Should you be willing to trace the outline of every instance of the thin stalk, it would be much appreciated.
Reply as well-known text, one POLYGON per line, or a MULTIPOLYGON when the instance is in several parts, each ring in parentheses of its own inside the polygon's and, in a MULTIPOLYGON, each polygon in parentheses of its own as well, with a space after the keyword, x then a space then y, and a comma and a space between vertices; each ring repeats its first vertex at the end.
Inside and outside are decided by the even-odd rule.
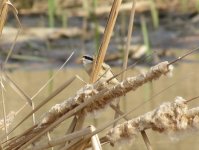
MULTIPOLYGON (((144 44, 147 48, 147 55, 151 55, 152 53, 152 49, 151 51, 150 45, 148 33, 147 25, 146 24, 145 18, 142 14, 141 19, 141 23, 142 33, 144 41, 144 44)), ((152 59, 148 59, 149 63, 151 60, 152 59)))
POLYGON ((33 99, 40 93, 41 93, 42 90, 52 81, 53 81, 53 80, 59 72, 63 69, 74 54, 75 53, 74 50, 71 54, 61 66, 53 75, 51 78, 49 78, 47 82, 33 95, 31 99, 33 99))
POLYGON ((55 0, 48 0, 48 13, 49 23, 48 21, 49 27, 53 28, 54 26, 55 28, 55 0))
MULTIPOLYGON (((50 134, 50 132, 47 132, 48 142, 51 142, 52 140, 50 134)), ((52 145, 51 150, 54 150, 54 147, 52 145)))
POLYGON ((199 96, 195 96, 197 97, 194 97, 190 99, 189 99, 185 102, 187 103, 199 98, 199 96))
POLYGON ((128 70, 134 68, 138 63, 143 61, 151 57, 154 52, 153 53, 142 58, 138 60, 134 63, 129 66, 125 69, 114 75, 114 76, 107 80, 107 83, 111 81, 113 79, 121 75, 128 70))
MULTIPOLYGON (((135 10, 136 0, 133 0, 132 5, 131 11, 130 14, 130 18, 128 28, 128 32, 126 46, 124 53, 124 62, 122 67, 122 71, 123 70, 127 69, 128 63, 129 50, 130 48, 132 36, 133 26, 134 20, 135 10)), ((126 78, 126 72, 124 72, 121 77, 122 81, 126 78)), ((124 100, 123 102, 124 110, 126 110, 126 101, 124 100)), ((124 96, 124 99, 126 99, 126 96, 124 96)), ((119 105, 119 102, 118 100, 118 104, 119 105)), ((120 107, 118 106, 118 108, 120 107)))
POLYGON ((3 110, 3 114, 4 118, 3 116, 4 120, 3 118, 4 123, 5 133, 7 135, 6 138, 8 141, 8 134, 7 136, 8 131, 6 123, 7 123, 6 110, 5 100, 4 93, 4 88, 3 79, 3 75, 1 71, 0 84, 2 85, 0 86, 1 90, 2 104, 3 110))
POLYGON ((199 0, 196 0, 196 8, 199 13, 199 0))
POLYGON ((26 103, 27 101, 29 105, 32 106, 32 101, 30 97, 17 85, 18 84, 13 81, 15 80, 12 80, 10 76, 5 72, 4 74, 7 80, 10 85, 17 93, 19 95, 24 99, 26 100, 26 103))
POLYGON ((68 16, 67 11, 63 11, 62 16, 62 28, 67 28, 68 22, 68 16))
POLYGON ((151 8, 151 14, 154 28, 158 28, 159 26, 159 15, 158 11, 156 7, 156 4, 154 0, 150 0, 151 8))
POLYGON ((13 6, 11 2, 9 0, 6 2, 6 6, 7 4, 11 9, 14 15, 18 25, 18 30, 13 42, 10 49, 9 50, 9 51, 6 58, 4 62, 4 65, 7 64, 8 59, 9 59, 16 44, 17 39, 19 34, 21 30, 21 25, 20 21, 18 17, 18 13, 17 9, 13 6))
POLYGON ((188 0, 181 0, 182 10, 185 14, 188 10, 188 0))
MULTIPOLYGON (((53 90, 54 80, 51 80, 48 85, 48 93, 51 94, 53 90)), ((48 80, 52 78, 54 74, 54 72, 51 68, 48 72, 48 80)))
POLYGON ((171 65, 181 60, 187 56, 193 53, 194 53, 199 50, 199 47, 197 47, 193 49, 188 51, 189 52, 185 54, 170 62, 168 65, 171 65))
MULTIPOLYGON (((97 16, 93 13, 92 14, 92 19, 94 23, 95 27, 94 32, 95 30, 95 39, 94 37, 95 41, 95 48, 96 52, 95 50, 96 54, 98 54, 98 48, 100 43, 99 42, 100 39, 99 34, 99 23, 97 19, 97 16)), ((98 1, 99 0, 93 0, 93 11, 92 12, 95 12, 97 7, 98 1)))
MULTIPOLYGON (((65 82, 50 95, 46 98, 43 100, 42 101, 38 106, 23 118, 12 130, 7 133, 8 136, 11 132, 12 132, 20 125, 26 120, 34 113, 38 110, 48 102, 62 91, 68 86, 75 80, 75 77, 70 78, 68 81, 65 82)), ((5 136, 1 137, 1 138, 5 138, 3 137, 5 136)))

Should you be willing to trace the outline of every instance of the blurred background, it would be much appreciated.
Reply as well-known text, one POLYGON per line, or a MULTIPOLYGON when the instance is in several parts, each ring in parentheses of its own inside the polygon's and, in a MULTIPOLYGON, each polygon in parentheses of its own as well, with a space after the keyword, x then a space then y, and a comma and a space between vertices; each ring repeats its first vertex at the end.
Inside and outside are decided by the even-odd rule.
MULTIPOLYGON (((74 75, 79 75, 84 81, 88 82, 89 78, 82 66, 81 59, 82 55, 87 54, 92 56, 96 54, 100 44, 104 31, 113 0, 12 0, 13 5, 17 8, 19 17, 22 27, 12 54, 6 66, 6 69, 14 81, 31 97, 53 76, 57 73, 57 70, 74 51, 74 54, 65 68, 61 70, 42 92, 35 99, 35 105, 38 104, 62 83, 74 75)), ((127 76, 134 76, 139 73, 145 71, 152 65, 165 60, 171 61, 184 54, 189 50, 199 46, 199 0, 137 0, 133 32, 131 42, 128 65, 140 61, 134 68, 127 71, 127 76)), ((128 93, 126 100, 121 102, 121 109, 125 112, 143 102, 148 100, 154 95, 176 82, 174 86, 168 89, 140 108, 134 111, 130 116, 135 117, 151 110, 158 106, 163 102, 168 101, 173 101, 177 95, 188 99, 199 95, 199 78, 198 74, 199 62, 199 53, 194 53, 176 64, 173 77, 169 78, 164 77, 157 81, 145 85, 136 91, 128 93)), ((132 2, 131 0, 123 0, 106 56, 105 61, 113 67, 113 72, 118 73, 122 66, 132 2)), ((153 148, 162 150, 175 149, 185 150, 189 148, 194 150, 198 149, 198 134, 195 132, 190 132, 188 136, 177 135, 170 140, 168 136, 151 131, 147 131, 153 148)), ((10 10, 0 41, 0 61, 4 61, 7 55, 17 33, 19 26, 12 12, 10 10)), ((62 101, 73 95, 80 88, 85 84, 81 80, 76 80, 70 87, 61 93, 43 108, 36 113, 36 118, 38 118, 53 105, 62 101)), ((16 111, 20 109, 25 103, 17 93, 5 81, 5 85, 6 112, 16 111)), ((114 118, 114 112, 110 109, 106 109, 98 118, 88 117, 85 126, 92 124, 99 128, 105 123, 114 118)), ((129 144, 122 145, 117 149, 145 149, 145 146, 140 135, 133 145, 129 144)), ((20 132, 33 123, 31 119, 22 125, 16 132, 20 132)), ((18 114, 15 119, 19 120, 23 118, 23 112, 27 112, 31 108, 27 107, 18 114)), ((64 124, 62 128, 53 133, 55 136, 67 129, 64 124)), ((197 100, 190 104, 190 107, 199 105, 197 100)), ((104 149, 116 149, 105 144, 104 149)), ((0 113, 2 119, 4 113, 0 113)), ((10 128, 18 122, 16 121, 10 128)))

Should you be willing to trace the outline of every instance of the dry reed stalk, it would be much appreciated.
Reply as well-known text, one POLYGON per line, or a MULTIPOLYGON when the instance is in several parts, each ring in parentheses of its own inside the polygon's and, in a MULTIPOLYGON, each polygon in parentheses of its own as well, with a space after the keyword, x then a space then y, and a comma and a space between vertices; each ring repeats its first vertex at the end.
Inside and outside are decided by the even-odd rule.
MULTIPOLYGON (((92 149, 95 150, 102 150, 101 144, 99 138, 97 134, 91 137, 92 149)), ((91 128, 92 132, 96 130, 97 129, 93 126, 91 126, 91 128)))
POLYGON ((43 135, 57 126, 62 122, 68 118, 72 116, 77 113, 77 112, 81 110, 89 104, 96 100, 97 100, 103 97, 103 94, 107 91, 106 87, 105 89, 101 91, 97 94, 89 98, 88 99, 85 103, 83 103, 62 116, 54 122, 53 123, 40 126, 41 125, 36 125, 32 127, 27 131, 25 131, 25 133, 21 135, 16 137, 12 142, 8 143, 7 144, 5 149, 9 150, 13 148, 9 146, 12 145, 14 145, 14 147, 20 147, 20 149, 24 149, 26 147, 30 144, 37 140, 43 135))
POLYGON ((21 98, 25 100, 26 102, 27 100, 27 102, 31 107, 32 105, 32 101, 30 97, 16 84, 6 72, 4 73, 6 80, 7 78, 7 81, 14 90, 20 97, 21 95, 21 98))
MULTIPOLYGON (((169 62, 163 62, 153 67, 146 73, 141 74, 135 77, 130 77, 125 80, 122 82, 108 89, 105 94, 104 94, 102 99, 94 100, 96 101, 92 103, 82 110, 85 113, 89 113, 104 108, 114 99, 123 95, 132 90, 135 90, 142 85, 147 82, 158 79, 161 75, 165 75, 171 72, 171 66, 168 66, 169 62)), ((86 85, 78 91, 77 91, 76 95, 66 100, 60 104, 57 104, 50 109, 45 115, 43 119, 40 123, 41 125, 46 124, 48 124, 52 122, 64 114, 73 109, 79 105, 85 102, 88 98, 93 96, 93 95, 97 94, 103 89, 108 86, 105 83, 98 82, 94 84, 88 84, 86 85)))
MULTIPOLYGON (((135 12, 136 0, 133 0, 133 2, 131 12, 129 24, 128 31, 126 46, 124 58, 124 61, 123 65, 122 70, 126 70, 127 68, 128 62, 129 50, 131 42, 131 38, 133 27, 134 18, 135 12)), ((146 132, 145 131, 141 131, 141 134, 145 144, 148 150, 152 150, 152 148, 150 144, 149 139, 147 136, 146 132)), ((122 75, 122 76, 123 81, 126 77, 126 73, 125 71, 122 75)), ((125 100, 125 97, 124 98, 125 100)))
POLYGON ((79 138, 75 140, 68 145, 64 147, 61 149, 59 150, 75 150, 74 146, 80 146, 79 145, 80 144, 83 142, 86 142, 84 141, 80 138, 79 138), (78 144, 78 145, 77 145, 77 144, 78 144))
POLYGON ((125 122, 111 129, 107 134, 107 138, 110 140, 111 144, 113 144, 118 141, 127 140, 135 138, 138 134, 140 132, 147 129, 151 129, 155 131, 157 131, 161 133, 165 133, 170 135, 174 135, 178 133, 184 132, 195 129, 198 130, 199 128, 199 107, 188 109, 187 102, 187 101, 180 97, 177 97, 174 102, 170 102, 164 103, 157 108, 152 111, 131 120, 125 122))
POLYGON ((83 125, 85 118, 85 114, 80 111, 77 115, 78 119, 77 117, 77 123, 76 123, 74 131, 76 131, 80 130, 83 126, 83 125))
POLYGON ((85 139, 87 140, 82 139, 81 141, 74 145, 69 149, 74 150, 78 150, 76 149, 81 150, 85 150, 85 149, 87 146, 87 144, 88 146, 91 139, 85 139))
POLYGON ((33 95, 31 99, 33 99, 47 86, 57 75, 66 65, 72 57, 74 55, 75 51, 74 50, 66 60, 59 68, 47 82, 33 95))
MULTIPOLYGON (((0 78, 1 82, 0 80, 1 88, 0 86, 1 90, 2 103, 3 111, 3 116, 4 116, 3 118, 5 119, 3 119, 5 131, 5 134, 9 133, 8 132, 7 126, 6 122, 7 124, 6 108, 5 103, 4 92, 3 77, 3 64, 1 64, 1 78, 0 76, 1 80, 0 78)), ((8 8, 9 8, 7 3, 8 1, 9 0, 4 0, 1 2, 0 11, 1 11, 0 14, 0 36, 2 35, 2 31, 6 21, 8 12, 8 8)), ((8 136, 6 136, 6 139, 8 139, 8 136)))
MULTIPOLYGON (((145 82, 153 80, 154 79, 150 77, 153 77, 148 75, 151 74, 156 74, 152 76, 155 76, 154 80, 155 79, 159 77, 163 74, 164 74, 168 73, 170 69, 168 67, 169 65, 167 61, 167 63, 163 63, 164 65, 167 69, 162 69, 159 65, 159 67, 156 66, 152 69, 150 70, 156 70, 155 72, 151 71, 151 73, 149 70, 150 73, 143 75, 142 74, 139 78, 136 79, 143 78, 143 76, 146 76, 147 80, 141 80, 139 81, 143 83, 140 84, 144 84, 145 82), (159 69, 156 68, 158 68, 162 71, 156 71, 159 69), (155 68, 157 69, 154 69, 155 68)), ((87 104, 88 104, 90 103, 85 104, 87 103, 82 103, 85 105, 81 105, 81 109, 79 106, 78 109, 78 110, 71 111, 70 115, 69 114, 68 112, 67 115, 68 113, 67 117, 64 116, 63 118, 61 117, 58 122, 56 121, 57 123, 54 124, 54 122, 50 128, 50 125, 46 131, 45 129, 45 132, 43 130, 43 133, 41 134, 40 132, 39 136, 36 137, 40 137, 42 134, 49 130, 51 129, 61 122, 66 118, 69 116, 70 116, 74 114, 76 112, 87 106, 87 104)), ((142 85, 140 85, 137 83, 135 83, 139 85, 137 85, 133 88, 131 86, 131 88, 127 86, 127 91, 121 92, 124 93, 130 91, 128 90, 134 89, 134 90, 138 87, 142 85)), ((126 86, 124 86, 125 81, 124 80, 123 86, 119 88, 123 89, 126 86)), ((121 84, 117 85, 114 87, 111 89, 116 89, 118 88, 114 88, 116 87, 120 85, 121 84)), ((27 142, 30 143, 35 140, 36 139, 38 138, 34 138, 34 140, 31 140, 31 142, 27 142)), ((112 96, 110 95, 107 97, 112 98, 112 96)), ((109 92, 111 91, 107 92, 107 93, 111 94, 109 92)), ((103 87, 103 84, 102 87, 99 88, 99 89, 103 87)), ((115 96, 119 96, 121 95, 117 95, 115 96)), ((128 79, 126 80, 127 82, 128 80, 128 79)), ((106 93, 105 95, 107 96, 106 93)), ((112 94, 114 94, 113 92, 112 94)), ((25 144, 27 145, 29 144, 25 144)), ((95 101, 95 98, 94 99, 95 101)))
MULTIPOLYGON (((66 133, 64 134, 67 135, 71 133, 74 132, 76 124, 77 124, 77 118, 75 115, 66 133)), ((69 141, 67 142, 66 142, 62 144, 57 148, 60 149, 66 145, 66 143, 67 145, 69 141)))
POLYGON ((0 128, 1 130, 5 130, 5 126, 6 124, 7 128, 13 123, 16 113, 17 112, 12 111, 9 113, 8 114, 6 117, 6 121, 4 125, 4 119, 0 119, 0 128))
POLYGON ((8 0, 3 0, 1 1, 0 10, 0 37, 2 35, 2 31, 5 24, 8 12, 8 7, 9 9, 8 3, 7 5, 8 0))
POLYGON ((91 127, 87 127, 87 128, 79 130, 80 131, 76 131, 72 133, 56 139, 52 139, 51 141, 46 142, 39 145, 35 145, 37 146, 33 147, 33 150, 42 150, 46 148, 50 148, 50 147, 59 145, 71 140, 75 139, 79 137, 83 137, 84 136, 92 133, 92 131, 91 127))
MULTIPOLYGON (((50 95, 45 99, 33 110, 21 121, 10 131, 8 133, 6 136, 10 134, 12 132, 20 125, 28 118, 34 113, 38 110, 44 105, 48 102, 58 94, 62 91, 68 86, 75 80, 75 77, 70 78, 68 81, 65 82, 50 95)), ((5 137, 5 134, 2 138, 1 136, 1 139, 5 137)))
MULTIPOLYGON (((145 144, 147 148, 147 150, 152 150, 152 146, 151 145, 148 137, 145 131, 143 131, 145 130, 141 131, 141 134, 145 144)), ((122 112, 122 111, 112 104, 110 105, 112 109, 113 108, 118 114, 123 115, 125 114, 122 112)), ((124 119, 127 121, 131 119, 127 116, 124 116, 124 119)))
MULTIPOLYGON (((133 0, 132 5, 131 11, 130 14, 130 19, 129 21, 128 32, 126 46, 124 53, 124 59, 123 63, 122 70, 126 70, 127 68, 128 63, 129 49, 131 42, 132 33, 134 20, 135 8, 136 4, 136 0, 133 0)), ((126 72, 123 72, 122 77, 121 76, 122 81, 124 80, 126 76, 126 72)), ((119 103, 120 103, 120 99, 118 99, 117 104, 118 105, 116 105, 118 109, 120 108, 119 103)), ((117 112, 115 112, 115 116, 114 119, 118 117, 117 112)), ((125 104, 125 97, 124 95, 124 99, 123 103, 125 104)), ((115 123, 113 126, 114 126, 117 124, 115 123)))
POLYGON ((108 89, 104 86, 99 87, 99 83, 96 90, 95 87, 96 85, 87 85, 78 91, 76 96, 72 97, 60 104, 57 104, 49 110, 41 121, 30 133, 26 135, 25 136, 29 137, 29 134, 34 135, 34 136, 35 137, 31 136, 31 140, 26 140, 30 138, 21 138, 23 139, 23 143, 27 143, 20 148, 24 148, 50 130, 51 130, 60 123, 64 120, 81 110, 83 113, 95 111, 105 107, 108 104, 114 99, 125 94, 131 90, 135 90, 140 86, 147 82, 157 79, 162 75, 164 74, 164 75, 171 71, 168 65, 168 62, 163 62, 151 68, 147 73, 138 75, 137 77, 132 77, 128 78, 124 81, 113 87, 109 89, 108 89), (98 90, 102 90, 101 91, 97 91, 98 88, 98 90), (36 134, 35 132, 34 130, 36 130, 36 134))
MULTIPOLYGON (((126 46, 124 53, 124 60, 122 70, 123 70, 127 69, 128 61, 129 51, 131 43, 131 40, 133 28, 134 19, 135 11, 136 4, 136 0, 133 0, 132 5, 130 16, 129 24, 128 28, 128 32, 126 46)), ((123 81, 126 77, 126 73, 125 71, 122 75, 122 79, 123 81)))
MULTIPOLYGON (((46 87, 49 83, 49 82, 53 80, 60 71, 68 62, 71 58, 73 56, 74 52, 71 53, 71 54, 67 59, 60 67, 50 79, 36 92, 31 98, 31 100, 32 100, 46 87)), ((16 83, 15 87, 19 89, 17 90, 21 93, 18 94, 23 95, 25 96, 23 97, 27 97, 27 94, 25 92, 24 93, 22 89, 18 88, 18 86, 16 83)), ((16 126, 11 131, 10 130, 8 134, 9 134, 15 130, 22 122, 23 124, 23 121, 25 121, 29 116, 27 118, 23 120, 16 126)), ((33 118, 33 122, 35 125, 35 118, 34 113, 33 111, 32 114, 33 118)), ((35 107, 34 109, 34 105, 33 100, 32 102, 32 108, 34 112, 35 107)), ((26 107, 28 103, 27 104, 26 102, 25 107, 23 106, 24 109, 26 107)), ((5 138, 5 136, 2 136, 1 139, 5 138)), ((4 73, 7 75, 5 72, 4 73)), ((70 82, 69 83, 70 85, 70 82)))
MULTIPOLYGON (((85 114, 83 112, 82 114, 80 110, 79 114, 78 112, 76 116, 77 116, 77 121, 76 122, 72 122, 70 126, 74 125, 72 124, 75 123, 74 126, 74 130, 71 132, 80 131, 78 130, 82 129, 85 118, 85 114)), ((64 147, 68 147, 66 146, 70 143, 66 143, 64 147)))
POLYGON ((7 136, 8 131, 7 124, 6 126, 7 120, 6 107, 5 100, 5 96, 4 95, 5 89, 3 81, 3 68, 2 67, 4 66, 1 66, 0 82, 1 94, 2 101, 3 113, 3 118, 5 130, 5 134, 7 135, 6 138, 8 141, 8 134, 7 136))
MULTIPOLYGON (((107 123, 103 126, 99 128, 91 134, 91 136, 99 133, 108 127, 112 125, 113 125, 113 123, 118 121, 123 118, 127 118, 127 116, 131 113, 145 104, 149 102, 162 93, 166 91, 170 88, 174 86, 176 84, 189 77, 190 77, 191 74, 190 73, 188 77, 187 74, 185 79, 184 77, 178 80, 167 87, 161 90, 155 94, 146 101, 140 104, 134 108, 131 109, 127 112, 126 113, 120 116, 116 119, 107 123)), ((100 140, 102 144, 106 144, 110 141, 106 138, 108 137, 102 137, 100 140)), ((123 113, 120 110, 118 111, 122 113, 121 114, 123 113)), ((191 101, 189 100, 187 101, 185 102, 187 102, 191 101)), ((190 100, 196 99, 194 98, 190 100)), ((116 106, 115 108, 118 110, 116 106)), ((113 106, 112 109, 114 106, 113 104, 113 106)))
POLYGON ((91 75, 91 80, 90 78, 91 83, 95 82, 96 81, 101 67, 103 62, 104 62, 104 58, 108 47, 113 30, 116 20, 117 16, 118 16, 119 8, 122 2, 122 0, 114 0, 108 20, 103 36, 103 37, 100 47, 98 51, 98 53, 97 57, 94 62, 91 75))
POLYGON ((147 150, 152 150, 152 147, 148 137, 145 131, 143 131, 145 130, 141 131, 141 134, 145 144, 147 148, 147 150))
MULTIPOLYGON (((48 143, 49 141, 50 143, 52 139, 50 133, 50 132, 47 132, 48 143)), ((51 146, 51 150, 55 149, 53 148, 55 147, 51 146)))
MULTIPOLYGON (((6 0, 4 4, 2 5, 7 9, 6 13, 8 13, 8 8, 12 8, 11 9, 14 15, 16 20, 19 27, 17 31, 17 33, 15 37, 13 42, 12 43, 11 48, 10 48, 6 58, 4 62, 4 65, 6 65, 8 60, 11 55, 13 50, 16 43, 16 41, 20 32, 21 26, 21 24, 18 17, 18 12, 17 10, 12 3, 8 0, 6 0)), ((3 21, 2 26, 3 24, 2 28, 3 27, 5 23, 6 17, 4 13, 5 12, 2 12, 2 18, 1 18, 3 21)), ((2 30, 0 26, 1 33, 2 35, 2 30)), ((1 10, 3 11, 5 10, 1 10)))

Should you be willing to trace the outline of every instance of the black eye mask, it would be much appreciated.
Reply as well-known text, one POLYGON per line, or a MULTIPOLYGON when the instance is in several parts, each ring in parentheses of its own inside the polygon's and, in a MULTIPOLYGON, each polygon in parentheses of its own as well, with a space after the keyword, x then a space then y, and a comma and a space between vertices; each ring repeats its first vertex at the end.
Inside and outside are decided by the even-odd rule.
POLYGON ((88 60, 93 61, 93 58, 89 56, 84 56, 82 57, 88 60))

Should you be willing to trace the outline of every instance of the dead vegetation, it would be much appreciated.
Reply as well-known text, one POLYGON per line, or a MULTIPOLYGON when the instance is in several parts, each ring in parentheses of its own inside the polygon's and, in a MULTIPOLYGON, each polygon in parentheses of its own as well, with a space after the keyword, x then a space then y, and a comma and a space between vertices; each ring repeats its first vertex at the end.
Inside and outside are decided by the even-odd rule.
MULTIPOLYGON (((163 75, 171 77, 173 67, 172 65, 178 61, 198 50, 198 48, 192 50, 172 62, 164 61, 152 67, 146 72, 133 77, 124 77, 119 83, 114 85, 110 84, 110 80, 123 73, 128 69, 127 64, 129 52, 129 46, 132 30, 131 24, 133 21, 134 13, 136 9, 134 0, 131 9, 132 17, 130 23, 125 56, 126 58, 121 73, 105 81, 97 78, 102 64, 104 60, 118 14, 122 4, 122 0, 114 0, 102 41, 95 59, 91 76, 90 83, 81 88, 71 97, 65 100, 61 103, 55 105, 42 115, 36 123, 34 117, 34 113, 36 112, 48 102, 71 84, 78 76, 66 80, 62 85, 46 98, 38 105, 34 106, 34 101, 35 95, 31 98, 26 95, 23 91, 6 73, 4 69, 11 54, 14 47, 15 41, 4 63, 1 67, 1 85, 2 99, 4 102, 4 86, 3 82, 9 82, 13 89, 27 101, 18 112, 11 112, 7 115, 5 105, 2 106, 4 111, 4 119, 0 120, 0 129, 5 130, 5 134, 1 138, 1 147, 6 150, 25 149, 32 149, 36 150, 54 147, 62 150, 67 149, 84 149, 91 147, 96 150, 98 149, 102 149, 102 144, 107 143, 113 145, 118 141, 134 139, 141 132, 147 149, 152 149, 152 145, 150 145, 149 138, 145 132, 145 130, 150 129, 161 133, 174 134, 190 130, 198 130, 198 124, 199 111, 198 107, 189 109, 187 104, 191 100, 186 100, 178 96, 174 102, 165 102, 154 110, 135 118, 128 118, 127 116, 130 112, 125 113, 120 110, 119 104, 118 102, 116 107, 113 102, 117 98, 124 96, 128 92, 134 91, 146 83, 157 80, 163 75), (87 127, 83 126, 85 119, 89 113, 94 113, 109 106, 114 110, 117 117, 108 124, 100 128, 96 128, 91 125, 87 127), (73 119, 67 133, 55 139, 50 138, 50 132, 59 127, 62 122, 73 117, 73 119), (16 114, 29 104, 33 109, 13 128, 9 130, 9 125, 13 123, 16 114), (15 129, 19 128, 22 123, 30 117, 32 115, 34 124, 22 133, 9 137, 11 133, 14 133, 15 129), (103 138, 99 139, 99 133, 108 127, 113 125, 122 118, 128 120, 111 128, 107 134, 103 138), (40 142, 45 139, 48 142, 40 142)), ((14 7, 9 0, 5 0, 1 3, 0 28, 1 33, 5 24, 7 12, 9 7, 15 8, 14 7)), ((72 54, 64 64, 65 65, 73 54, 72 54)), ((18 20, 16 11, 15 15, 18 20)), ((38 91, 41 92, 42 88, 38 91)), ((51 79, 55 77, 54 75, 51 79)))

